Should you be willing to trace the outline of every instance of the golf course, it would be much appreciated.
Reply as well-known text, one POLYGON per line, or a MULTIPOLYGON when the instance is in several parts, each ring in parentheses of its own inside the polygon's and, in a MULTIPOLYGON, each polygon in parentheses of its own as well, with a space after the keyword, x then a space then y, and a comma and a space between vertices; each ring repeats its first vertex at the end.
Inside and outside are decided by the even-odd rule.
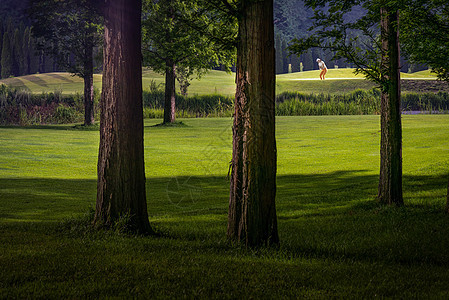
MULTIPOLYGON (((354 69, 347 68, 343 69, 330 69, 324 82, 319 81, 319 70, 276 75, 276 92, 280 93, 288 91, 296 91, 306 93, 343 94, 358 89, 370 89, 374 87, 374 84, 364 79, 361 74, 357 75, 354 74, 354 69)), ((83 91, 83 82, 82 78, 74 76, 68 73, 46 73, 44 74, 37 74, 5 79, 0 80, 0 84, 5 84, 12 87, 28 90, 37 94, 44 92, 48 92, 60 91, 64 94, 71 94, 83 91)), ((235 91, 235 73, 227 73, 223 71, 211 70, 199 79, 194 77, 188 90, 189 95, 195 95, 218 94, 228 96, 234 95, 235 91)), ((162 85, 164 82, 164 76, 144 68, 142 80, 144 90, 149 88, 150 84, 162 85)), ((436 81, 436 76, 429 70, 412 73, 401 73, 402 80, 436 81)), ((100 90, 102 85, 101 80, 102 76, 98 74, 94 74, 94 86, 100 90)))
MULTIPOLYGON (((403 115, 403 175, 404 207, 382 206, 376 201, 379 170, 380 117, 376 115, 350 116, 288 116, 276 118, 277 161, 277 182, 276 205, 281 246, 251 249, 230 243, 225 236, 229 194, 229 165, 232 155, 232 117, 178 119, 178 126, 156 126, 161 119, 146 119, 144 125, 144 149, 147 203, 151 224, 159 235, 150 237, 128 234, 119 220, 112 230, 95 230, 91 225, 95 208, 99 133, 97 129, 84 129, 73 124, 0 127, 0 266, 0 298, 86 298, 109 297, 172 298, 181 295, 197 298, 369 298, 373 297, 402 298, 444 298, 448 297, 449 219, 444 213, 449 165, 449 115, 403 115)), ((329 79, 324 82, 316 81, 316 71, 278 76, 277 89, 286 91, 303 86, 313 92, 323 88, 345 90, 355 84, 370 84, 344 69, 332 79, 334 70, 329 70, 329 79)), ((50 92, 58 89, 66 93, 81 92, 83 82, 66 74, 42 74, 8 79, 0 82, 25 87, 35 93, 50 92)), ((233 75, 215 71, 193 82, 189 94, 233 93, 233 75)), ((162 82, 162 77, 147 71, 143 77, 144 87, 152 81, 162 82)), ((426 80, 432 75, 425 72, 406 76, 419 80, 426 80)), ((96 86, 100 87, 100 76, 96 76, 96 86)))

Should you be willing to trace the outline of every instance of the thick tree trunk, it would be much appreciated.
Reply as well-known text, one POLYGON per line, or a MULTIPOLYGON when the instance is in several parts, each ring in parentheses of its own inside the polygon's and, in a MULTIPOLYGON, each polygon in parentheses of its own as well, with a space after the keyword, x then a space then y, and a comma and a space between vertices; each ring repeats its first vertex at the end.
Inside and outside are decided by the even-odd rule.
POLYGON ((273 17, 273 0, 244 2, 239 20, 239 41, 237 53, 237 64, 235 110, 233 132, 233 151, 227 235, 230 239, 242 242, 247 246, 255 246, 267 244, 275 244, 279 242, 275 204, 276 182, 275 104, 275 59, 273 17))
POLYGON ((175 65, 172 59, 168 59, 166 62, 166 71, 165 90, 164 113, 164 123, 170 123, 175 122, 175 115, 176 111, 175 104, 175 65))
POLYGON ((381 100, 381 136, 380 159, 380 175, 378 193, 378 200, 384 204, 388 204, 403 205, 402 184, 402 137, 401 120, 400 95, 399 38, 398 23, 399 15, 397 10, 392 12, 384 8, 381 11, 382 64, 383 82, 381 100))
POLYGON ((145 190, 145 181, 143 135, 142 91, 141 70, 141 0, 106 0, 105 16, 104 70, 101 103, 100 141, 98 165, 98 178, 96 211, 94 223, 100 226, 104 225, 109 226, 124 216, 129 230, 141 233, 152 233, 148 218, 145 190))

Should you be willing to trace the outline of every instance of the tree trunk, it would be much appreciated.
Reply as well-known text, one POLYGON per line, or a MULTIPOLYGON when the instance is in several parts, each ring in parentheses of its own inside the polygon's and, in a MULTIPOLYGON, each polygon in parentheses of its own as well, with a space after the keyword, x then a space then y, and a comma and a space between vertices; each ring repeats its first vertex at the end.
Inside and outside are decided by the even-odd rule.
POLYGON ((275 104, 275 59, 273 17, 273 0, 243 2, 242 9, 239 19, 239 41, 237 51, 237 63, 235 109, 233 132, 233 151, 227 236, 232 240, 240 241, 247 246, 257 246, 265 244, 279 244, 275 204, 276 182, 275 104))
POLYGON ((110 0, 105 3, 104 63, 103 84, 101 102, 100 141, 98 165, 98 178, 96 211, 94 223, 98 226, 111 226, 122 217, 128 230, 140 233, 152 233, 148 218, 145 189, 144 151, 143 142, 143 122, 141 58, 141 0, 110 0))
POLYGON ((381 70, 383 84, 381 98, 381 136, 380 159, 380 175, 378 193, 378 199, 380 203, 387 204, 403 205, 402 186, 402 134, 401 123, 400 92, 399 41, 398 20, 399 14, 397 10, 392 11, 382 8, 381 13, 382 62, 381 70))
POLYGON ((163 123, 171 123, 175 122, 175 115, 176 111, 175 106, 175 65, 172 59, 167 59, 166 64, 166 71, 165 90, 164 113, 164 119, 163 123))
POLYGON ((84 125, 90 125, 94 124, 94 95, 93 90, 94 92, 93 79, 93 45, 87 45, 85 50, 84 67, 84 106, 85 110, 84 125))

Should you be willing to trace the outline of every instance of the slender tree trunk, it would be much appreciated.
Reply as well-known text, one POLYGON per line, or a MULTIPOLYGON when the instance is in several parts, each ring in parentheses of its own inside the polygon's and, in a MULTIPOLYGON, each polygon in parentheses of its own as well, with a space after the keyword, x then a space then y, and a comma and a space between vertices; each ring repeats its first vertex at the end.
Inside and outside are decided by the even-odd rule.
POLYGON ((93 55, 92 51, 93 47, 92 45, 87 45, 85 50, 84 69, 84 106, 85 110, 84 125, 90 125, 94 124, 94 95, 93 90, 94 92, 93 79, 93 55))
POLYGON ((384 8, 381 11, 381 25, 382 51, 382 71, 384 84, 382 88, 381 101, 381 137, 380 160, 380 174, 378 194, 378 200, 384 204, 388 204, 403 205, 402 184, 402 139, 400 97, 399 37, 398 24, 399 14, 397 10, 393 11, 389 11, 384 8))
POLYGON ((166 64, 166 70, 165 89, 164 112, 164 123, 170 123, 175 122, 175 115, 176 111, 175 104, 175 65, 172 59, 167 59, 166 64))
POLYGON ((266 244, 275 244, 279 242, 275 204, 276 184, 276 153, 275 130, 275 59, 273 17, 273 0, 243 2, 241 14, 239 18, 239 40, 237 54, 237 64, 235 110, 233 132, 233 151, 227 235, 230 239, 242 242, 247 246, 256 246, 266 244))
POLYGON ((98 178, 96 211, 94 223, 98 226, 110 226, 122 217, 126 217, 126 224, 131 231, 142 233, 152 233, 148 218, 145 188, 145 181, 143 133, 141 54, 141 0, 109 0, 105 4, 104 63, 103 84, 101 102, 100 140, 98 167, 98 178))

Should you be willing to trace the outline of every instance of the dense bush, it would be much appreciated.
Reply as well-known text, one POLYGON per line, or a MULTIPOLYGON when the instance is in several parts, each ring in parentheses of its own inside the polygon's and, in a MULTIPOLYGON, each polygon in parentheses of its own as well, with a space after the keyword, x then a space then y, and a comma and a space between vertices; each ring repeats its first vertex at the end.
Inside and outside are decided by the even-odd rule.
MULTIPOLYGON (((61 91, 57 91, 49 93, 35 94, 25 90, 20 90, 8 87, 5 85, 0 85, 0 125, 8 125, 13 124, 25 126, 27 125, 48 124, 54 124, 82 122, 84 113, 83 96, 82 94, 63 95, 61 91)), ((98 102, 99 94, 97 90, 95 93, 97 104, 98 102)))
MULTIPOLYGON (((65 95, 60 91, 35 95, 28 91, 14 89, 0 84, 0 125, 16 124, 23 125, 67 123, 82 122, 84 111, 83 94, 65 95)), ((304 115, 357 115, 380 114, 380 92, 376 89, 370 90, 357 90, 345 95, 305 94, 294 92, 284 92, 276 97, 276 115, 281 116, 304 115)), ((233 113, 233 97, 218 95, 208 95, 184 97, 176 94, 176 117, 181 118, 212 117, 231 117, 233 113)), ((408 93, 402 95, 402 111, 415 111, 431 113, 447 113, 449 109, 449 94, 445 92, 440 92, 435 94, 431 93, 412 94, 408 93)), ((143 92, 144 118, 163 118, 164 92, 156 89, 143 92)), ((99 93, 96 89, 95 94, 95 113, 97 120, 99 115, 98 107, 99 93)))
MULTIPOLYGON (((177 116, 190 117, 219 117, 232 116, 233 101, 233 97, 218 95, 206 95, 198 96, 198 95, 187 97, 176 95, 176 104, 177 116)), ((143 91, 143 99, 144 107, 154 110, 163 110, 164 104, 164 92, 160 91, 143 91)), ((149 116, 146 112, 143 116, 149 116)), ((159 113, 154 115, 159 116, 159 113)), ((161 115, 163 117, 163 111, 161 115)))

